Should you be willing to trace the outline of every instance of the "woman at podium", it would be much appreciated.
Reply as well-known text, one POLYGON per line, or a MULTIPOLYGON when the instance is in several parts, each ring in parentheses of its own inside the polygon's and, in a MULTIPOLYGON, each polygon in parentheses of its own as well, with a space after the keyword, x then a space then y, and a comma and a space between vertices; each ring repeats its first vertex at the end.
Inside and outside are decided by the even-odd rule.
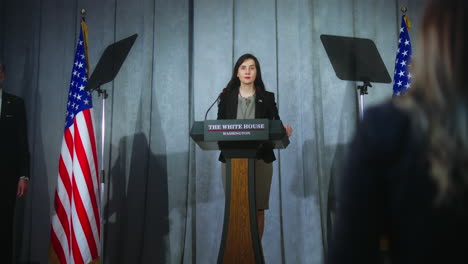
MULTIPOLYGON (((251 54, 243 54, 237 61, 233 69, 231 80, 230 80, 220 96, 218 107, 217 119, 263 119, 280 120, 275 100, 274 93, 266 91, 262 78, 260 65, 256 57, 251 54)), ((260 238, 262 237, 264 229, 264 210, 269 209, 269 201, 270 189, 273 172, 272 162, 276 160, 273 150, 273 146, 263 145, 257 153, 257 157, 255 161, 255 195, 258 227, 260 238)), ((219 159, 222 163, 222 167, 223 185, 225 185, 226 173, 225 159, 221 153, 219 159)), ((290 125, 285 125, 286 132, 289 137, 292 133, 292 129, 290 125)))

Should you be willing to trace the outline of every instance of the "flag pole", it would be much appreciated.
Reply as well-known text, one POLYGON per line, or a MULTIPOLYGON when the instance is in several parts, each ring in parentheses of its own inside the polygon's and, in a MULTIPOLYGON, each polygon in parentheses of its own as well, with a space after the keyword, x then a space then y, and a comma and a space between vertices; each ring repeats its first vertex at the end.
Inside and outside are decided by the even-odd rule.
MULTIPOLYGON (((98 92, 98 96, 102 95, 101 122, 101 144, 100 167, 99 175, 100 187, 100 228, 101 232, 100 237, 100 263, 105 263, 103 262, 104 242, 104 221, 102 216, 103 214, 104 202, 105 180, 104 160, 105 146, 105 126, 106 122, 105 115, 105 108, 106 100, 108 96, 107 92, 99 87, 95 90, 98 92)), ((86 9, 82 8, 80 12, 82 17, 85 18, 86 13, 86 9)), ((88 66, 89 68, 89 63, 88 66)))

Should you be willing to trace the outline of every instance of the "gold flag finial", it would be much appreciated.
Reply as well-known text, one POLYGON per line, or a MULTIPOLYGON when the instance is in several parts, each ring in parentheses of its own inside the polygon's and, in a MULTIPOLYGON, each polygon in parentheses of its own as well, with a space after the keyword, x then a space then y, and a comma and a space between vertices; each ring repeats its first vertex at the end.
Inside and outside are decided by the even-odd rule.
POLYGON ((86 13, 86 9, 81 9, 81 11, 80 12, 82 17, 85 17, 86 13))
POLYGON ((411 29, 411 22, 409 18, 408 17, 407 15, 406 17, 406 13, 408 9, 406 7, 402 7, 401 10, 403 12, 404 18, 408 31, 412 30, 411 29))

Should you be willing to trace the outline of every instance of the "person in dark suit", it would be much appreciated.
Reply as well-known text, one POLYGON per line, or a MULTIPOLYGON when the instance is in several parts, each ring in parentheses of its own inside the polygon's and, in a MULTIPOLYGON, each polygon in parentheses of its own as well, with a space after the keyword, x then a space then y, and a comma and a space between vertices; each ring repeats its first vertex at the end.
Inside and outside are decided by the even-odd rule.
MULTIPOLYGON (((245 54, 239 57, 234 67, 231 79, 220 96, 217 119, 255 119, 264 118, 274 120, 280 120, 278 111, 275 100, 274 93, 266 91, 262 78, 260 65, 256 57, 251 54, 245 54)), ((269 196, 272 177, 273 172, 272 163, 276 158, 273 151, 273 147, 265 144, 258 150, 255 165, 256 206, 258 226, 260 237, 262 237, 264 229, 264 210, 269 209, 269 196)), ((219 159, 223 164, 222 168, 223 176, 223 185, 225 182, 225 159, 221 153, 219 159)), ((291 137, 292 131, 291 125, 284 125, 287 135, 291 137)))
POLYGON ((416 56, 412 60, 413 87, 404 95, 369 109, 360 125, 352 142, 344 172, 340 181, 335 224, 329 246, 328 263, 379 263, 379 238, 383 233, 387 234, 390 263, 467 263, 468 211, 468 90, 466 76, 468 65, 468 17, 465 13, 468 8, 467 0, 428 0, 420 29, 416 56))
POLYGON ((0 168, 2 180, 2 198, 1 202, 3 219, 4 223, 1 228, 1 254, 2 262, 7 263, 12 263, 13 259, 13 225, 16 199, 22 197, 27 193, 29 177, 29 155, 26 126, 26 115, 24 101, 19 97, 11 94, 4 91, 3 85, 6 77, 6 68, 4 64, 0 63, 0 139, 1 143, 0 152, 0 168))

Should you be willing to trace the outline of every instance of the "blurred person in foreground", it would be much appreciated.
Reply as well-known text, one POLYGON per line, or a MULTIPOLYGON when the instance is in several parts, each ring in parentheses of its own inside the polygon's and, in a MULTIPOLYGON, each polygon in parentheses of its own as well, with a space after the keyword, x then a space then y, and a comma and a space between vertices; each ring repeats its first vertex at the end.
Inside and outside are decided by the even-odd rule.
POLYGON ((468 67, 468 17, 465 13, 468 9, 468 0, 428 0, 426 5, 415 56, 412 61, 413 88, 405 95, 369 109, 360 124, 351 145, 349 155, 340 184, 335 224, 329 246, 328 263, 379 263, 379 238, 384 233, 388 234, 390 263, 468 263, 468 193, 468 84, 466 79, 468 67))

